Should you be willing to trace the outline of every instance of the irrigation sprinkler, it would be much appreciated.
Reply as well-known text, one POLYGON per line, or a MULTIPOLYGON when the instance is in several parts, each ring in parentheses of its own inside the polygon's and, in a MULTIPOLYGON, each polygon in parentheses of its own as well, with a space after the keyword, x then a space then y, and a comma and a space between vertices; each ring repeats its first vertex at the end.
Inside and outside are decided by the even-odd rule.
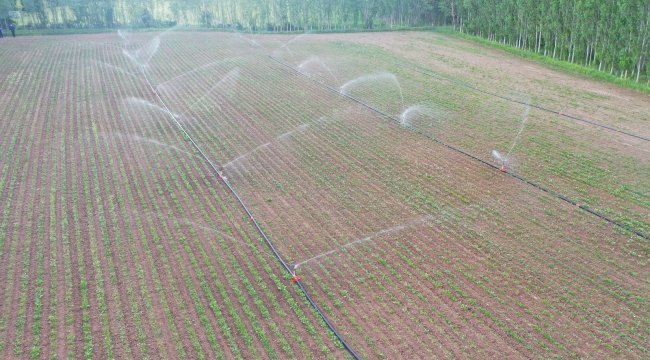
POLYGON ((292 274, 292 280, 291 280, 294 284, 299 282, 300 280, 301 282, 301 277, 297 275, 295 271, 292 274))
POLYGON ((507 158, 502 155, 501 155, 496 149, 492 151, 492 155, 494 159, 501 163, 501 166, 499 167, 499 171, 504 174, 507 170, 507 158))
POLYGON ((456 79, 434 74, 430 72, 417 69, 413 67, 412 70, 418 73, 450 82, 450 83, 465 87, 479 92, 485 94, 508 101, 518 103, 532 107, 546 112, 553 113, 565 118, 599 127, 608 130, 636 138, 645 141, 650 141, 650 138, 637 134, 618 129, 601 123, 569 114, 562 109, 558 111, 542 106, 528 103, 479 88, 478 86, 472 85, 456 79))
POLYGON ((160 107, 173 121, 182 134, 186 137, 201 156, 210 166, 237 201, 259 233, 263 238, 275 256, 281 264, 292 276, 292 282, 298 285, 304 296, 325 323, 330 330, 354 359, 358 360, 362 359, 347 342, 312 298, 307 290, 300 281, 300 277, 296 275, 295 270, 291 270, 286 262, 272 243, 238 193, 223 174, 223 166, 219 167, 214 164, 183 126, 180 122, 177 114, 173 113, 147 75, 148 63, 155 54, 160 44, 160 37, 157 36, 158 41, 154 41, 154 47, 150 46, 151 53, 145 58, 145 62, 141 64, 139 54, 144 47, 140 49, 136 52, 135 56, 124 49, 123 54, 137 65, 145 83, 161 105, 160 107))
MULTIPOLYGON (((374 106, 369 104, 358 98, 344 92, 339 87, 338 89, 326 84, 321 83, 310 77, 302 73, 290 65, 272 56, 267 57, 284 67, 300 75, 332 92, 348 99, 387 119, 397 123, 401 123, 400 119, 388 114, 374 106)), ((452 144, 447 143, 429 134, 426 134, 416 129, 408 127, 413 131, 449 149, 492 168, 499 169, 498 165, 496 165, 470 153, 452 144)), ((650 239, 650 234, 647 234, 628 225, 590 208, 584 205, 579 205, 581 209, 595 216, 641 237, 645 239, 650 239)), ((527 178, 512 172, 507 172, 504 166, 504 173, 522 182, 538 189, 572 205, 577 203, 562 194, 535 182, 527 178)), ((577 120, 641 139, 645 141, 650 141, 650 139, 633 134, 621 131, 613 128, 581 119, 562 113, 561 115, 577 120)), ((522 103, 525 105, 556 113, 555 111, 548 110, 537 105, 532 105, 528 103, 522 103)), ((504 97, 498 96, 505 99, 510 100, 504 97)), ((428 73, 420 72, 429 75, 428 73)))
POLYGON ((292 277, 291 279, 292 283, 296 284, 297 283, 300 281, 301 281, 301 277, 297 275, 297 273, 296 272, 300 264, 294 264, 293 269, 293 270, 291 273, 292 277))

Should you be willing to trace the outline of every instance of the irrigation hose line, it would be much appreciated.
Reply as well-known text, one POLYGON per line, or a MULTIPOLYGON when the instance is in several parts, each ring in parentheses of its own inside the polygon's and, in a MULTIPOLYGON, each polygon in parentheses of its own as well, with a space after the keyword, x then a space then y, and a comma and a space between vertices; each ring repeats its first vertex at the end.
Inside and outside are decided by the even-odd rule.
MULTIPOLYGON (((152 85, 144 70, 140 69, 148 86, 161 104, 167 113, 174 121, 179 129, 187 138, 205 161, 207 162, 217 175, 217 178, 223 182, 241 206, 275 256, 290 275, 295 275, 295 273, 282 257, 272 242, 263 230, 237 192, 219 169, 202 150, 174 115, 162 98, 152 85)), ((302 283, 301 279, 296 277, 296 283, 309 303, 348 352, 355 360, 360 360, 361 358, 348 343, 335 327, 316 303, 302 283)))
POLYGON ((484 94, 499 98, 508 101, 528 106, 574 120, 615 132, 639 139, 641 140, 650 142, 650 138, 639 135, 614 128, 613 127, 565 113, 538 105, 528 103, 484 90, 473 85, 467 83, 426 71, 420 70, 414 67, 411 67, 412 71, 435 78, 444 80, 454 84, 468 88, 484 94))
MULTIPOLYGON (((518 174, 505 170, 504 173, 520 181, 581 209, 611 224, 615 225, 644 239, 650 240, 650 235, 644 233, 606 216, 561 194, 532 181, 518 174)), ((402 124, 398 119, 372 106, 353 96, 343 93, 337 89, 327 84, 321 82, 301 72, 290 65, 271 56, 267 56, 272 60, 296 73, 301 76, 343 97, 355 102, 372 111, 399 124, 402 124)), ((499 167, 483 159, 469 153, 410 126, 401 125, 416 133, 425 137, 445 147, 486 165, 496 170, 501 171, 499 167)))

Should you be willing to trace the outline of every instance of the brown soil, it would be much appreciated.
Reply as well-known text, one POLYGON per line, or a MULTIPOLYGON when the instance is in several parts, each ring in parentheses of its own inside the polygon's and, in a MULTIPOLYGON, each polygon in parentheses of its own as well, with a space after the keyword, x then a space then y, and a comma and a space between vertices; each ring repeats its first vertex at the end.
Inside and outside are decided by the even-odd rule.
MULTIPOLYGON (((354 94, 396 117, 409 102, 445 94, 455 121, 439 139, 488 159, 491 146, 509 144, 513 136, 498 129, 521 118, 522 107, 415 75, 410 67, 416 65, 503 94, 530 94, 535 103, 646 136, 650 135, 647 96, 552 70, 462 41, 427 33, 306 35, 283 47, 293 36, 254 36, 261 49, 232 34, 179 32, 166 35, 147 72, 154 86, 176 78, 158 90, 184 127, 216 165, 222 165, 230 181, 290 266, 301 262, 298 272, 315 300, 354 349, 367 358, 421 358, 642 357, 647 350, 639 319, 648 319, 648 291, 643 278, 648 263, 645 242, 553 196, 419 134, 268 59, 269 54, 294 66, 318 54, 337 76, 326 81, 335 91, 343 82, 374 71, 395 71, 400 77, 406 104, 395 104, 395 93, 356 88, 354 94), (341 50, 351 42, 369 53, 341 50), (381 55, 362 44, 383 48, 381 55), (217 83, 226 76, 232 77, 226 85, 217 83)), ((0 106, 26 100, 27 106, 2 112, 10 120, 0 124, 0 147, 3 151, 17 135, 17 180, 0 190, 13 204, 3 235, 0 259, 1 358, 26 357, 35 346, 43 357, 85 357, 85 331, 92 339, 92 358, 114 358, 245 358, 268 357, 265 340, 278 358, 346 358, 293 285, 234 198, 180 132, 176 123, 162 110, 156 96, 121 52, 122 41, 114 34, 24 39, 0 55, 0 62, 12 65, 0 71, 0 106), (37 270, 42 265, 44 294, 39 342, 33 338, 37 270), (26 58, 46 51, 57 56, 40 56, 31 64, 26 58), (151 106, 124 101, 130 97, 140 98, 151 106), (67 185, 51 197, 52 184, 67 185), (87 303, 82 300, 81 283, 87 284, 87 303), (21 85, 14 92, 6 90, 11 82, 21 85), (289 350, 276 338, 278 330, 289 350), (42 226, 44 239, 34 237, 42 226), (23 319, 22 333, 14 332, 23 319)), ((635 159, 640 169, 647 169, 647 143, 578 125, 533 109, 527 136, 540 141, 552 158, 567 150, 589 154, 592 147, 609 151, 609 156, 587 159, 618 172, 616 180, 642 190, 646 173, 623 173, 626 164, 611 161, 616 158, 635 159)), ((644 219, 641 199, 613 196, 610 189, 545 172, 546 163, 527 164, 540 154, 519 152, 515 169, 564 194, 599 196, 597 207, 629 212, 634 220, 644 219)), ((148 41, 154 34, 135 34, 133 48, 148 41)), ((2 154, 0 168, 13 160, 2 154)))
POLYGON ((409 33, 380 36, 349 34, 340 35, 341 40, 373 44, 413 60, 425 68, 453 75, 471 82, 488 91, 526 93, 534 96, 534 101, 544 106, 578 116, 585 116, 589 119, 604 124, 617 126, 650 137, 649 115, 647 111, 648 95, 625 89, 612 85, 552 70, 535 62, 507 55, 500 51, 466 41, 453 39, 442 35, 421 32, 417 37, 409 33))

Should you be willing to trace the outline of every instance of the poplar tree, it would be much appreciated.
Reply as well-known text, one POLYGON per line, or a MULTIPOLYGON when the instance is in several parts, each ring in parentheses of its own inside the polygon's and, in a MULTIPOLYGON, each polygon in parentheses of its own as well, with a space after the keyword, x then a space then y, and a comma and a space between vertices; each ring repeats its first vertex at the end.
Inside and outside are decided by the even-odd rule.
POLYGON ((354 30, 429 25, 449 25, 455 30, 562 60, 587 66, 638 81, 649 78, 648 62, 650 47, 650 2, 646 0, 624 0, 614 1, 592 0, 319 0, 0 0, 0 19, 6 19, 9 10, 22 10, 24 18, 34 27, 69 27, 162 26, 175 24, 236 29, 250 31, 311 31, 354 30))

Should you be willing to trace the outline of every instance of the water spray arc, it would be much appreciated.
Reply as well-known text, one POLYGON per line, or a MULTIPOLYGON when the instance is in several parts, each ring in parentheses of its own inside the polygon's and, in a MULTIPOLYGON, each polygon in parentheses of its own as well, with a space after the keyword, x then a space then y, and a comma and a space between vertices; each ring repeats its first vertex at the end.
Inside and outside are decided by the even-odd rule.
POLYGON ((184 127, 178 119, 178 115, 171 111, 171 110, 152 83, 147 74, 148 63, 156 52, 160 43, 160 35, 153 39, 153 43, 156 45, 151 55, 146 57, 146 62, 139 62, 140 55, 139 50, 135 52, 129 52, 124 49, 123 54, 129 58, 137 67, 144 80, 145 83, 160 105, 164 113, 168 115, 175 124, 179 130, 199 153, 201 158, 207 162, 214 172, 219 180, 227 187, 256 229, 263 238, 275 257, 292 277, 292 282, 296 284, 312 307, 320 316, 330 330, 352 357, 357 360, 362 359, 338 331, 325 314, 312 298, 307 290, 304 286, 300 278, 284 259, 275 247, 273 243, 261 227, 238 193, 230 183, 224 174, 223 169, 217 166, 206 154, 184 127))
POLYGON ((250 39, 239 32, 237 32, 237 35, 251 45, 251 46, 256 47, 263 47, 263 46, 259 44, 256 40, 252 39, 250 39))
POLYGON ((516 134, 512 144, 507 153, 504 160, 507 162, 513 150, 517 144, 524 129, 528 120, 528 118, 531 106, 531 102, 530 97, 527 102, 521 124, 517 133, 516 134))
POLYGON ((233 60, 236 58, 226 58, 228 59, 223 59, 215 61, 209 63, 185 72, 170 79, 164 81, 156 85, 156 89, 159 90, 167 85, 185 77, 192 74, 205 69, 211 67, 225 63, 227 61, 233 60))
POLYGON ((204 101, 208 95, 212 93, 218 88, 229 81, 236 81, 240 73, 239 67, 236 67, 228 73, 220 80, 203 93, 202 95, 187 107, 188 111, 192 109, 197 105, 204 101))
POLYGON ((399 232, 408 228, 416 227, 421 224, 424 224, 434 219, 434 217, 430 215, 426 215, 411 220, 403 224, 398 225, 382 229, 370 235, 353 240, 345 244, 326 252, 317 255, 297 263, 293 267, 294 271, 298 270, 301 266, 328 256, 338 252, 345 251, 349 248, 362 243, 368 242, 377 238, 382 235, 399 232))
POLYGON ((404 106, 404 98, 401 86, 397 78, 394 74, 387 72, 381 72, 379 73, 371 74, 358 77, 347 82, 340 87, 339 92, 343 95, 347 97, 353 97, 350 94, 350 89, 356 86, 370 81, 374 81, 381 80, 389 82, 395 85, 399 93, 402 109, 404 106))
MULTIPOLYGON (((238 162, 255 153, 261 150, 273 145, 277 142, 284 141, 289 138, 293 134, 302 132, 309 128, 313 124, 309 122, 307 122, 297 126, 286 132, 276 136, 275 138, 270 141, 263 144, 257 146, 251 150, 248 151, 223 164, 221 168, 224 169, 233 166, 238 162)), ((323 123, 328 119, 325 117, 321 117, 312 123, 323 123)))
POLYGON ((274 51, 274 53, 278 53, 283 50, 285 50, 292 56, 294 55, 293 51, 289 48, 289 45, 301 38, 309 34, 310 33, 303 33, 294 37, 288 41, 283 43, 282 44, 279 48, 274 51))
POLYGON ((124 134, 117 132, 119 133, 114 133, 110 135, 106 134, 102 134, 103 137, 112 136, 120 138, 125 138, 129 140, 151 144, 159 147, 168 149, 173 150, 177 152, 191 157, 196 155, 172 145, 164 143, 152 138, 144 137, 132 134, 124 134))
MULTIPOLYGON (((409 127, 409 129, 451 150, 510 176, 522 182, 557 198, 573 206, 581 209, 611 224, 645 239, 650 241, 650 235, 642 232, 596 211, 583 204, 580 204, 564 195, 535 182, 518 174, 509 171, 470 153, 462 149, 416 129, 409 127)), ((268 56, 268 58, 289 70, 300 75, 332 92, 348 99, 387 119, 402 125, 401 120, 373 106, 366 103, 362 100, 353 96, 343 92, 336 88, 318 81, 306 75, 290 65, 272 56, 268 56)), ((493 155, 497 154, 501 157, 499 153, 495 151, 493 155)))
POLYGON ((447 121, 453 115, 443 109, 439 109, 433 108, 429 106, 423 105, 412 105, 405 109, 399 116, 400 125, 407 128, 413 128, 412 117, 418 114, 424 115, 426 117, 431 120, 432 126, 436 121, 441 123, 441 119, 447 121))
POLYGON ((531 101, 530 97, 527 97, 526 105, 520 126, 507 153, 504 155, 498 152, 496 149, 492 151, 492 155, 501 165, 500 172, 505 172, 509 163, 510 156, 519 141, 521 135, 527 123, 530 110, 531 106, 531 101))
POLYGON ((222 165, 222 169, 224 169, 247 157, 250 155, 267 147, 272 143, 268 142, 254 148, 254 149, 247 152, 241 155, 240 155, 233 159, 222 165))
POLYGON ((308 68, 309 64, 316 64, 320 67, 326 70, 329 75, 334 79, 335 83, 338 83, 338 79, 329 66, 326 65, 320 58, 316 56, 312 56, 298 65, 298 69, 305 72, 309 73, 310 72, 305 70, 308 68))

